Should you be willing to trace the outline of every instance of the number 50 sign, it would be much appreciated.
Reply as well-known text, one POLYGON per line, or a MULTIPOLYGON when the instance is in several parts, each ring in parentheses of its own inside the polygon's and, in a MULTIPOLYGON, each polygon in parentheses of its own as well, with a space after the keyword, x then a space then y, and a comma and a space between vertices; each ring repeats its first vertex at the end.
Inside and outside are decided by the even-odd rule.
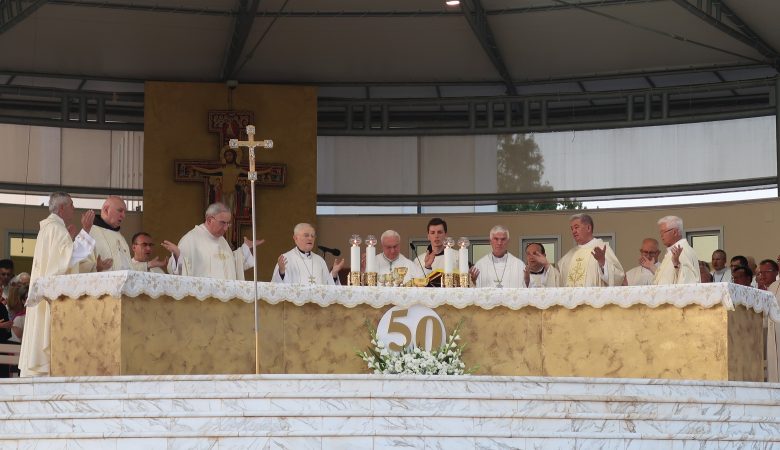
POLYGON ((446 333, 443 322, 434 310, 420 305, 415 305, 408 308, 403 308, 396 306, 387 311, 380 320, 377 329, 377 336, 391 351, 399 351, 413 344, 418 348, 430 351, 444 345, 446 333))

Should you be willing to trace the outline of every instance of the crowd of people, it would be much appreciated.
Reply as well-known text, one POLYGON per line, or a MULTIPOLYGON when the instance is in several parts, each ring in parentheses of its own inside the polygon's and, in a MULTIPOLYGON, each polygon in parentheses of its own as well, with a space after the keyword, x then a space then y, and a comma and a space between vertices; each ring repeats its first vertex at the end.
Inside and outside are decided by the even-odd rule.
MULTIPOLYGON (((0 310, 0 341, 21 342, 20 368, 21 376, 44 376, 49 374, 49 348, 50 308, 47 302, 40 302, 26 310, 24 304, 30 280, 45 276, 112 270, 133 270, 243 281, 245 271, 255 266, 255 248, 265 242, 246 239, 238 249, 233 250, 224 237, 233 220, 230 209, 222 203, 211 204, 205 211, 203 223, 197 225, 176 243, 164 239, 162 246, 171 254, 163 259, 154 255, 154 241, 150 233, 140 232, 133 236, 129 245, 120 232, 127 206, 120 197, 111 196, 106 199, 99 213, 89 210, 80 217, 81 229, 73 225, 75 211, 71 197, 62 191, 50 195, 48 217, 40 222, 31 275, 10 281, 14 271, 0 267, 0 278, 3 284, 3 306, 0 310)), ((721 249, 712 254, 712 267, 696 258, 696 254, 685 238, 682 218, 669 215, 658 220, 658 237, 667 249, 661 260, 658 240, 650 236, 642 241, 638 266, 625 271, 610 245, 594 236, 594 220, 589 214, 575 214, 568 220, 575 245, 555 265, 549 261, 542 243, 531 243, 525 246, 525 261, 509 252, 510 230, 498 224, 489 231, 490 252, 469 267, 469 278, 475 288, 525 288, 681 284, 705 282, 731 282, 778 292, 778 263, 768 258, 751 267, 750 257, 734 256, 728 269, 725 264, 728 255, 721 249)), ((312 224, 300 223, 293 228, 293 248, 278 256, 272 276, 272 283, 341 285, 339 275, 345 264, 344 259, 335 258, 331 268, 315 251, 316 233, 312 224)), ((425 252, 411 259, 401 255, 401 236, 395 230, 386 230, 379 238, 380 251, 376 256, 378 276, 390 273, 398 266, 406 267, 405 284, 414 278, 428 278, 444 269, 447 222, 439 218, 432 218, 427 225, 428 246, 425 252)))

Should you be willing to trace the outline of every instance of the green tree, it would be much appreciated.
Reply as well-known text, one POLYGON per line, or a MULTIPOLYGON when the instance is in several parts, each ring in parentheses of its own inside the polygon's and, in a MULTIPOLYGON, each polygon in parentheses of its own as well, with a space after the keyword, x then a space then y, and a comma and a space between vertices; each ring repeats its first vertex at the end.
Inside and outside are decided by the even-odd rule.
MULTIPOLYGON (((544 173, 544 159, 532 135, 522 134, 512 134, 510 135, 499 135, 498 140, 497 167, 498 189, 499 193, 508 193, 517 192, 521 193, 550 192, 554 190, 547 182, 542 183, 542 177, 544 173)), ((532 201, 509 204, 498 204, 498 211, 525 211, 569 209, 583 209, 582 203, 568 199, 561 199, 552 201, 532 201)))

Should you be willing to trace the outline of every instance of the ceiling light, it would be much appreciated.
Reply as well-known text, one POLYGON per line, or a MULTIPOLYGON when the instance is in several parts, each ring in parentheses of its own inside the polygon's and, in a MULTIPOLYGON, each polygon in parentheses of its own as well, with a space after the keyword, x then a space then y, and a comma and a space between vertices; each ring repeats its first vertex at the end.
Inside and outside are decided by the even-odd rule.
POLYGON ((460 4, 460 0, 448 0, 445 2, 447 6, 457 6, 460 4))

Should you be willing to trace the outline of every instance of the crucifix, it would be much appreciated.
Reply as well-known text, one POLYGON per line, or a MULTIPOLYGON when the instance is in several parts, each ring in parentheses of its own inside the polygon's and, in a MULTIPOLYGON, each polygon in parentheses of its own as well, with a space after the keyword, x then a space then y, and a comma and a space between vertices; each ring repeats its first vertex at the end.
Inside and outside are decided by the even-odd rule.
MULTIPOLYGON (((229 148, 236 150, 243 146, 249 149, 249 170, 246 177, 250 180, 252 241, 254 248, 256 241, 256 225, 255 184, 258 178, 256 169, 255 156, 255 150, 257 147, 269 149, 273 147, 273 141, 269 140, 255 141, 254 138, 256 129, 254 125, 247 125, 246 128, 248 139, 244 141, 235 138, 229 140, 229 148)), ((256 370, 256 374, 260 374, 259 359, 259 317, 258 296, 257 273, 257 264, 255 263, 253 267, 254 297, 255 330, 256 370)), ((256 253, 256 246, 253 253, 256 253)))

